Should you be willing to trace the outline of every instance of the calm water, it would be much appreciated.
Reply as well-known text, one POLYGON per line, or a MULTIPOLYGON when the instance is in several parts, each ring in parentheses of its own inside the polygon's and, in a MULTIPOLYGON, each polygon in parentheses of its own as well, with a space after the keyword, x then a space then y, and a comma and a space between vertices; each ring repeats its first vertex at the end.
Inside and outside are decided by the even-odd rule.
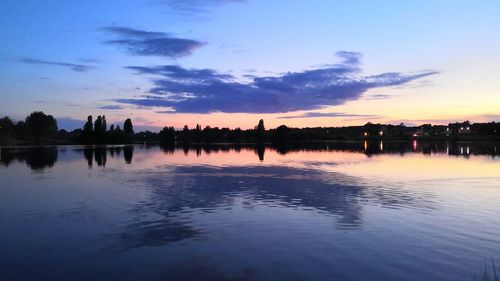
POLYGON ((36 148, 0 148, 0 280, 385 280, 456 280, 481 272, 485 258, 500 261, 500 155, 496 144, 338 143, 317 145, 306 149, 294 147, 278 148, 223 146, 179 149, 139 146, 89 147, 71 146, 36 148))

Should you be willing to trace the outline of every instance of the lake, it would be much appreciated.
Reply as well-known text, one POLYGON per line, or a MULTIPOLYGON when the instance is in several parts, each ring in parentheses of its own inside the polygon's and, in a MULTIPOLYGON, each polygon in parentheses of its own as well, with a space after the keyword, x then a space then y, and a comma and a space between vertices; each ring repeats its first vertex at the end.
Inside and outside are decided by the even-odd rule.
POLYGON ((141 145, 127 146, 68 146, 19 148, 0 147, 0 280, 385 280, 461 280, 483 271, 485 262, 500 261, 500 147, 493 143, 435 143, 348 142, 280 147, 219 145, 177 148, 141 145))

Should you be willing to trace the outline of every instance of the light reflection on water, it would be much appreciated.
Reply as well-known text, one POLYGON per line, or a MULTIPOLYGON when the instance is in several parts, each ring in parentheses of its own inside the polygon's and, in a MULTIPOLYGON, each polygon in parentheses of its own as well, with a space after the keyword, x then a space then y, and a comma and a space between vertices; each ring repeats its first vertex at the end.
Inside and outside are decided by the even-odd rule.
POLYGON ((494 144, 398 143, 318 143, 310 147, 206 146, 180 148, 149 146, 122 146, 100 147, 70 146, 35 148, 0 148, 0 275, 2 280, 329 280, 456 280, 481 271, 485 257, 500 260, 500 162, 494 144))

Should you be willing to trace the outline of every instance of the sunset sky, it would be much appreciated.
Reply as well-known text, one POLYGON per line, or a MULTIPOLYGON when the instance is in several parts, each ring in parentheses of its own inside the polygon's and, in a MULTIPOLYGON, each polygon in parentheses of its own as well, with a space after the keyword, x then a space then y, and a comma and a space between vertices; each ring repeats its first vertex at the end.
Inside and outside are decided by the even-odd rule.
POLYGON ((121 123, 130 116, 137 128, 155 130, 164 126, 209 126, 252 128, 263 118, 268 129, 282 124, 298 127, 357 125, 370 121, 396 124, 447 123, 451 121, 500 121, 500 1, 326 1, 220 0, 123 0, 119 1, 7 0, 2 2, 0 13, 0 113, 21 121, 31 111, 42 110, 55 116, 61 128, 72 129, 82 126, 87 115, 105 115, 109 123, 121 123))

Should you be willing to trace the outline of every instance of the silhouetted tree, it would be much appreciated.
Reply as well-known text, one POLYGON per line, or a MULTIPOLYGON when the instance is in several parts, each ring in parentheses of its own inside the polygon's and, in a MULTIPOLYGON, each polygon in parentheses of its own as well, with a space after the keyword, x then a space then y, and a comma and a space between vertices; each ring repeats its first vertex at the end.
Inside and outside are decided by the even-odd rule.
POLYGON ((101 132, 102 130, 102 117, 100 116, 98 116, 94 123, 94 133, 96 134, 101 132))
POLYGON ((12 137, 14 134, 14 124, 10 118, 6 116, 5 117, 0 119, 0 136, 8 137, 12 137))
POLYGON ((81 138, 83 142, 88 144, 93 142, 93 123, 92 119, 93 119, 92 115, 89 115, 87 118, 87 122, 84 124, 81 138))
POLYGON ((93 119, 92 115, 89 115, 87 118, 87 122, 85 123, 83 128, 84 132, 89 132, 89 133, 93 132, 93 123, 92 119, 93 119))
POLYGON ((102 119, 102 124, 101 131, 103 135, 106 133, 107 129, 107 124, 105 116, 103 114, 102 119))
POLYGON ((125 134, 130 136, 134 134, 134 132, 132 122, 130 118, 129 118, 124 121, 123 129, 125 134))
POLYGON ((164 127, 159 133, 159 140, 162 145, 170 145, 175 143, 175 129, 172 127, 164 127))
POLYGON ((30 115, 26 117, 25 121, 30 129, 33 138, 38 142, 42 138, 50 137, 54 136, 57 132, 58 128, 56 119, 51 115, 47 115, 41 111, 34 111, 30 115))
POLYGON ((103 120, 101 116, 98 116, 94 123, 94 135, 93 133, 94 138, 94 142, 99 143, 103 143, 104 141, 103 124, 103 120))
POLYGON ((195 129, 194 136, 194 141, 199 143, 200 142, 202 141, 202 129, 200 124, 197 124, 195 129))
POLYGON ((257 141, 260 142, 264 141, 265 135, 265 130, 264 123, 263 119, 260 119, 260 120, 256 128, 255 127, 256 133, 257 141))
POLYGON ((191 142, 191 136, 190 131, 188 125, 184 125, 183 129, 179 134, 179 140, 186 144, 191 142))
POLYGON ((23 121, 19 121, 15 126, 16 138, 22 140, 28 140, 30 137, 31 139, 31 134, 29 126, 23 121))
POLYGON ((289 128, 285 125, 281 125, 274 130, 273 136, 273 140, 276 141, 284 141, 287 139, 289 131, 289 128))

